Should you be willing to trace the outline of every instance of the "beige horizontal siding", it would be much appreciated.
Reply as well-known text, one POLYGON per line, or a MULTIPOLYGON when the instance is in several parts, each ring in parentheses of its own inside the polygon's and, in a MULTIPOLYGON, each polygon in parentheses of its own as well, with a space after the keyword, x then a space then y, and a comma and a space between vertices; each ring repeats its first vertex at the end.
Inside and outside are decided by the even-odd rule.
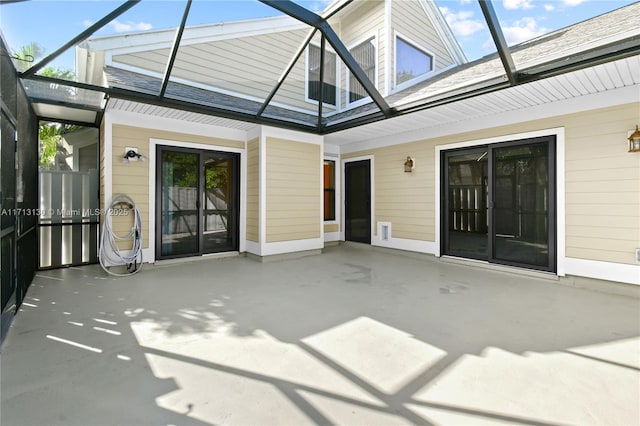
MULTIPOLYGON (((374 157, 375 200, 374 223, 381 221, 392 223, 392 237, 431 241, 435 240, 435 208, 434 203, 435 187, 433 182, 434 170, 435 141, 424 141, 381 148, 373 151, 374 157), (416 162, 416 167, 412 173, 404 173, 404 163, 409 154, 416 162)), ((361 152, 357 154, 343 155, 344 159, 369 153, 361 152)), ((377 232, 377 226, 374 226, 374 232, 377 232)))
POLYGON ((274 138, 266 138, 266 242, 275 242, 306 239, 319 238, 321 234, 322 217, 320 208, 321 204, 321 150, 319 145, 274 138))
POLYGON ((633 129, 638 120, 639 103, 618 106, 522 123, 377 149, 361 151, 343 155, 344 159, 365 155, 373 155, 375 159, 375 221, 391 221, 393 237, 435 241, 435 213, 439 207, 434 201, 435 146, 559 127, 565 128, 565 161, 566 257, 631 264, 635 264, 635 249, 640 246, 640 156, 628 153, 626 141, 627 131, 633 129), (408 154, 417 161, 413 173, 403 173, 403 164, 408 154))
MULTIPOLYGON (((125 194, 131 197, 140 211, 143 223, 143 247, 148 248, 149 232, 155 232, 155 229, 149 229, 149 216, 155 212, 155 206, 149 206, 149 167, 155 167, 147 162, 131 162, 127 164, 122 164, 121 159, 124 154, 125 147, 137 147, 140 154, 148 156, 150 148, 149 142, 150 138, 220 146, 240 149, 244 148, 244 142, 163 131, 152 129, 120 125, 113 125, 112 132, 112 195, 125 194)), ((114 220, 114 229, 117 225, 121 230, 130 229, 130 225, 126 225, 126 218, 119 218, 114 220)), ((101 168, 104 164, 103 158, 101 159, 101 168)))
POLYGON ((247 143, 247 203, 246 214, 247 220, 246 233, 248 241, 259 242, 259 193, 260 189, 259 158, 259 139, 253 139, 247 143))
MULTIPOLYGON (((173 77, 264 100, 274 87, 294 54, 299 48, 309 32, 304 30, 288 31, 187 45, 180 47, 172 73, 173 77)), ((305 101, 305 54, 300 59, 277 93, 274 102, 281 102, 294 107, 315 111, 314 105, 305 101)), ((170 49, 158 49, 157 50, 115 55, 112 61, 160 74, 164 73, 170 49)))
POLYGON ((334 232, 339 232, 339 224, 325 224, 324 227, 324 231, 325 233, 334 232))

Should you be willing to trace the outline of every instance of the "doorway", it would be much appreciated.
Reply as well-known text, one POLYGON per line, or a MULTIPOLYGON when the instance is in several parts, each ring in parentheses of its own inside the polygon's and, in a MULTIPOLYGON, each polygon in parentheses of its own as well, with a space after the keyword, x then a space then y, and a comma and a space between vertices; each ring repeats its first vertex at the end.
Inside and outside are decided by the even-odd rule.
POLYGON ((370 160, 359 160, 361 161, 345 162, 345 240, 369 244, 371 243, 371 189, 370 160))
POLYGON ((190 256, 229 251, 237 251, 239 246, 239 154, 226 152, 159 146, 158 150, 156 175, 159 183, 156 189, 156 259, 163 259, 190 256))
POLYGON ((496 263, 554 272, 556 268, 555 136, 551 136, 442 152, 442 181, 444 198, 442 204, 442 252, 447 255, 483 260, 496 263))

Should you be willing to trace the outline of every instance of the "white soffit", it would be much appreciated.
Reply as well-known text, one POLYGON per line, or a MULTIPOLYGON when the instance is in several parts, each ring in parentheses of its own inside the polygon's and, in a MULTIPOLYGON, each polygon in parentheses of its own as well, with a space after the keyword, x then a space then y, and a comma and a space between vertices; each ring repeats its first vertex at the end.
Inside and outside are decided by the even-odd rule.
MULTIPOLYGON (((458 133, 473 129, 464 127, 472 121, 480 122, 484 127, 489 127, 493 120, 499 121, 502 115, 541 106, 551 106, 559 102, 570 100, 580 101, 584 97, 637 86, 630 90, 636 95, 629 100, 619 99, 619 103, 640 101, 640 56, 635 56, 514 87, 431 108, 394 118, 325 135, 325 143, 343 146, 342 152, 351 152, 361 149, 372 142, 389 143, 401 143, 415 138, 417 132, 423 135, 417 139, 458 133), (400 138, 401 134, 406 134, 407 138, 400 138)), ((585 110, 608 106, 582 102, 578 108, 585 110)), ((527 115, 521 115, 520 121, 527 121, 535 118, 527 115)), ((508 124, 498 123, 493 125, 508 124)))
POLYGON ((108 103, 106 110, 111 111, 116 110, 130 112, 168 119, 172 119, 202 124, 211 125, 241 130, 249 130, 255 127, 256 123, 247 122, 198 113, 186 111, 160 106, 119 99, 115 98, 111 98, 108 103))
POLYGON ((44 117, 48 119, 57 119, 63 121, 69 121, 81 123, 94 124, 97 116, 95 111, 80 109, 57 105, 42 103, 34 103, 32 105, 37 116, 40 117, 44 117))

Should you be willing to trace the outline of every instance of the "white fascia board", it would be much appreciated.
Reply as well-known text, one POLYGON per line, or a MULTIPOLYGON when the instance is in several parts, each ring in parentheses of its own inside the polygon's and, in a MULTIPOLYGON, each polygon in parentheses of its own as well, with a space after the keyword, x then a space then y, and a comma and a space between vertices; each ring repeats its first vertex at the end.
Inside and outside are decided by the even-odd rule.
POLYGON ((458 64, 468 63, 468 59, 454 35, 451 29, 434 1, 421 0, 420 3, 428 18, 442 41, 451 55, 458 64))
POLYGON ((262 126, 262 134, 265 138, 267 137, 278 138, 304 143, 309 143, 319 145, 323 144, 324 137, 321 135, 312 134, 304 132, 274 127, 266 126, 262 126))
MULTIPOLYGON (((309 27, 293 18, 286 16, 202 25, 185 28, 181 41, 181 46, 244 37, 304 29, 309 27)), ((110 50, 118 54, 172 47, 176 29, 149 31, 94 38, 86 41, 92 50, 110 50)))
MULTIPOLYGON (((336 0, 332 2, 321 12, 323 13, 319 14, 324 18, 325 18, 331 14, 337 9, 341 7, 350 0, 336 0)), ((345 9, 348 10, 349 8, 345 9)))

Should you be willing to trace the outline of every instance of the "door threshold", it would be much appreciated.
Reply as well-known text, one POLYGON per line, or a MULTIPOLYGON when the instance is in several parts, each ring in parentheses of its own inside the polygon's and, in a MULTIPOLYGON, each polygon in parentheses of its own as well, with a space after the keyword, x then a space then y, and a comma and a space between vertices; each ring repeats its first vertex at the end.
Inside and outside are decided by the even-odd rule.
POLYGON ((559 277, 556 273, 505 265, 497 264, 482 260, 458 257, 447 255, 440 256, 441 261, 449 263, 481 268, 494 271, 527 276, 545 279, 553 281, 559 281, 559 277))
POLYGON ((236 257, 240 255, 240 251, 230 251, 228 252, 214 253, 210 253, 201 255, 181 257, 170 259, 157 260, 152 264, 156 266, 161 266, 177 264, 207 260, 216 259, 226 258, 231 257, 236 257))

